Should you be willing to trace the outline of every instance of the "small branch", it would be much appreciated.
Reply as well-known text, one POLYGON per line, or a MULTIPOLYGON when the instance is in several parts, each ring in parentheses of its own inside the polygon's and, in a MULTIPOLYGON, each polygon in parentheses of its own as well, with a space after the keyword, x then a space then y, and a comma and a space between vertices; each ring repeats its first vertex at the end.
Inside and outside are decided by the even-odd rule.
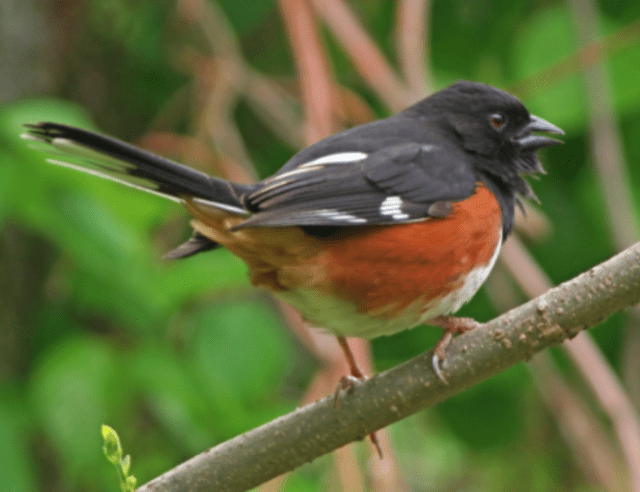
POLYGON ((600 59, 606 59, 637 45, 640 38, 640 18, 623 27, 586 45, 577 51, 550 65, 529 77, 522 79, 508 88, 509 91, 522 97, 534 94, 544 93, 546 89, 555 85, 574 75, 579 74, 587 67, 600 63, 600 59))
MULTIPOLYGON (((596 56, 597 63, 590 66, 585 58, 583 75, 585 83, 587 107, 588 111, 593 161, 603 190, 608 218, 611 225, 616 248, 621 250, 636 242, 640 236, 637 219, 631 196, 625 156, 619 126, 614 112, 611 85, 602 57, 596 56)), ((597 37, 596 17, 596 7, 593 0, 570 0, 578 42, 585 45, 591 42, 597 37)))
POLYGON ((401 70, 409 86, 417 98, 425 97, 433 91, 428 80, 427 66, 429 37, 427 31, 428 13, 432 3, 428 0, 403 0, 398 3, 396 33, 396 39, 401 70))
POLYGON ((531 205, 531 203, 523 202, 524 210, 524 214, 519 206, 515 208, 515 218, 514 231, 531 242, 535 244, 543 243, 549 239, 553 230, 552 224, 548 216, 541 210, 531 205))
POLYGON ((255 171, 241 135, 233 118, 233 113, 246 81, 245 71, 238 40, 224 12, 215 1, 205 2, 201 0, 182 0, 176 5, 183 16, 198 26, 208 42, 213 56, 208 56, 196 64, 195 74, 199 89, 197 113, 198 111, 196 134, 202 140, 207 139, 213 143, 223 169, 223 176, 234 181, 243 182, 255 181, 255 171))
POLYGON ((392 110, 398 111, 413 103, 418 99, 399 78, 348 7, 342 0, 310 0, 314 7, 323 18, 351 59, 355 67, 367 83, 392 110))
POLYGON ((615 257, 486 324, 482 329, 472 331, 455 339, 449 347, 444 369, 449 385, 445 385, 436 378, 430 366, 431 354, 426 353, 355 386, 354 391, 341 397, 341 410, 335 410, 331 396, 304 407, 221 444, 191 459, 138 489, 149 492, 216 490, 220 492, 246 490, 370 433, 442 401, 546 348, 573 337, 583 329, 597 324, 610 315, 640 301, 640 242, 615 257))
POLYGON ((248 102, 252 107, 281 139, 295 149, 304 147, 303 137, 301 129, 303 125, 300 113, 298 101, 272 80, 256 71, 247 67, 247 77, 245 93, 248 102))
POLYGON ((301 82, 301 92, 307 120, 306 145, 310 145, 334 132, 332 104, 332 85, 323 51, 318 38, 316 26, 309 6, 306 0, 279 0, 280 9, 289 37, 301 82))

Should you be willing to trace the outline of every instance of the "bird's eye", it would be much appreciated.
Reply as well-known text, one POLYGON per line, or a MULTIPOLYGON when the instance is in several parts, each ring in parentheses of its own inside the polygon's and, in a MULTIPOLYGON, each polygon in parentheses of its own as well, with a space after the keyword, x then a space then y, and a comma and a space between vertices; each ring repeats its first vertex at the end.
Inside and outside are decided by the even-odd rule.
POLYGON ((497 113, 493 113, 490 117, 491 124, 497 129, 502 129, 506 123, 506 118, 503 114, 497 113))

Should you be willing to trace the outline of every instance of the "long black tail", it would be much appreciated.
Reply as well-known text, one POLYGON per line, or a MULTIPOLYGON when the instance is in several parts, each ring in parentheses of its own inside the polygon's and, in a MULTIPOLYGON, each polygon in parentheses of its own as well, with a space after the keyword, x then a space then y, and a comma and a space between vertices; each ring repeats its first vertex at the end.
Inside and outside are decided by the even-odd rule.
POLYGON ((54 148, 61 157, 54 159, 48 159, 49 162, 112 180, 177 201, 189 197, 204 205, 242 215, 248 214, 241 201, 241 196, 251 187, 233 183, 213 177, 118 140, 103 135, 58 123, 43 122, 27 126, 28 132, 22 137, 49 144, 54 148))

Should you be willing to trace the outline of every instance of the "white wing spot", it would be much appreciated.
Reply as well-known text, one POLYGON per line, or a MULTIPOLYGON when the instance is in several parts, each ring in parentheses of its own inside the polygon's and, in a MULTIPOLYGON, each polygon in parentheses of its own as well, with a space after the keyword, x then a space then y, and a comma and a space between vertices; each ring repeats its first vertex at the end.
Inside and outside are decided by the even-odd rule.
POLYGON ((394 220, 404 220, 409 218, 409 215, 401 211, 402 199, 398 196, 389 196, 381 203, 379 211, 380 214, 390 216, 394 220))
POLYGON ((367 222, 367 220, 363 218, 354 215, 341 212, 335 209, 323 209, 315 211, 315 215, 333 220, 340 221, 344 221, 355 224, 363 224, 367 222))
POLYGON ((342 152, 340 153, 330 154, 315 159, 299 166, 300 168, 307 167, 329 164, 345 164, 359 161, 365 159, 367 156, 367 154, 362 152, 342 152))

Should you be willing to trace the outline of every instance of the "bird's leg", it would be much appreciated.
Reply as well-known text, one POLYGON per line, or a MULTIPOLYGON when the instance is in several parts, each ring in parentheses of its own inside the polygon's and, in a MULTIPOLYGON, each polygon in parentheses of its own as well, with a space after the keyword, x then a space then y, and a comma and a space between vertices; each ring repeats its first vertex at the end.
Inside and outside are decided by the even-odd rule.
POLYGON ((365 380, 366 377, 358 365, 345 337, 343 336, 337 336, 338 342, 344 353, 350 369, 350 374, 342 376, 336 389, 335 396, 335 408, 340 410, 340 402, 339 397, 340 391, 353 388, 356 381, 359 380, 365 380))
POLYGON ((482 325, 471 318, 443 316, 440 316, 428 321, 428 324, 443 328, 444 332, 442 337, 437 342, 433 350, 432 364, 434 371, 440 380, 446 384, 448 383, 441 369, 441 365, 445 358, 447 348, 455 334, 461 334, 477 328, 482 325))
POLYGON ((337 336, 338 342, 344 353, 346 357, 350 370, 350 374, 353 378, 360 379, 366 379, 365 375, 359 367, 351 350, 345 337, 341 336, 337 336))
MULTIPOLYGON (((339 410, 340 406, 339 393, 345 389, 350 389, 354 387, 355 381, 360 380, 366 380, 367 378, 359 367, 345 337, 343 336, 337 336, 338 342, 344 353, 350 369, 350 374, 342 376, 336 389, 335 396, 335 408, 339 410)), ((374 432, 368 435, 375 448, 382 460, 383 455, 376 433, 374 432)))

